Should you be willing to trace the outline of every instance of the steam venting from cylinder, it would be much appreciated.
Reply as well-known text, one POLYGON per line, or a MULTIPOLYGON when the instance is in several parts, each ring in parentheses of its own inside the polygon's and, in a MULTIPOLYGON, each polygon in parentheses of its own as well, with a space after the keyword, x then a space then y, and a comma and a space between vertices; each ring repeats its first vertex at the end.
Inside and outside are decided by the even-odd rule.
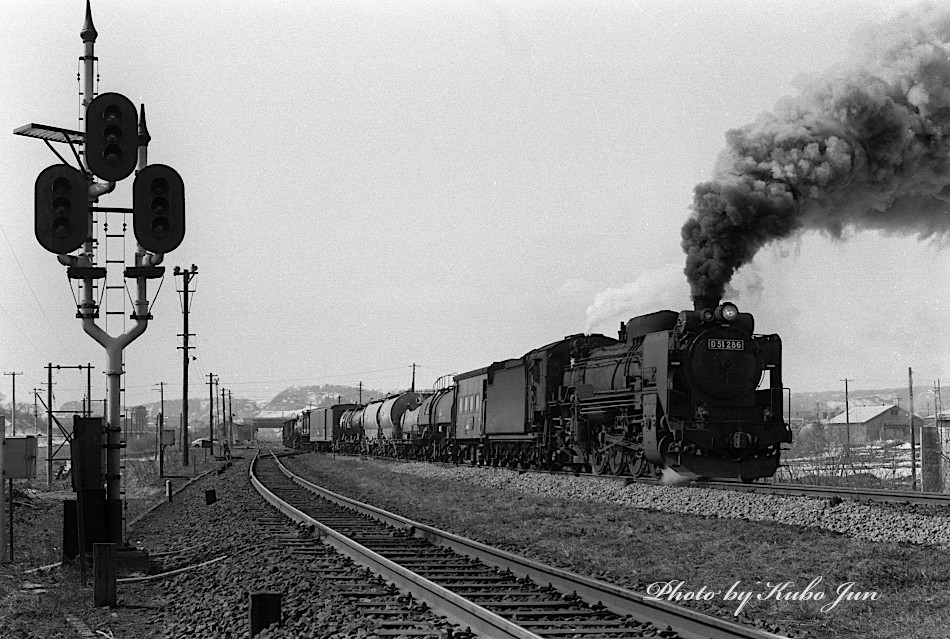
POLYGON ((737 269, 751 261, 761 247, 807 230, 818 230, 840 239, 845 229, 874 230, 941 240, 950 235, 950 10, 934 5, 921 6, 863 34, 860 57, 865 63, 838 68, 802 88, 801 95, 780 100, 773 113, 762 114, 752 123, 727 133, 727 146, 717 161, 713 180, 696 185, 690 218, 682 228, 682 246, 686 254, 686 273, 697 310, 710 299, 718 300, 737 269))

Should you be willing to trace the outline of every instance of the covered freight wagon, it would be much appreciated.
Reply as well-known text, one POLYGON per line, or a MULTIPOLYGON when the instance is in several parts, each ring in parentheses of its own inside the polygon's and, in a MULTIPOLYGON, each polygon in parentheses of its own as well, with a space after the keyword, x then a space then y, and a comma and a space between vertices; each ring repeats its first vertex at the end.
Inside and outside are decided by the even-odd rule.
POLYGON ((329 452, 335 450, 337 442, 344 438, 345 433, 341 425, 341 418, 346 411, 356 408, 356 404, 339 404, 334 406, 312 409, 308 411, 309 425, 309 440, 315 451, 329 452))

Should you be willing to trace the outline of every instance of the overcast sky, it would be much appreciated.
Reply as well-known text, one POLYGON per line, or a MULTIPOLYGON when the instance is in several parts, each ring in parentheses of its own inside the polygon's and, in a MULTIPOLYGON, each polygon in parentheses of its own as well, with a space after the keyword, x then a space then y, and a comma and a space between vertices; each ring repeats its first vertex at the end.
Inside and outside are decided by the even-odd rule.
MULTIPOLYGON (((281 1, 129 2, 93 0, 100 92, 115 91, 146 105, 150 162, 175 166, 186 183, 188 233, 180 248, 165 258, 168 271, 146 333, 126 349, 127 404, 158 400, 158 381, 167 382, 166 398, 181 396, 181 306, 172 267, 198 265, 190 331, 196 334, 190 396, 207 396, 207 373, 216 373, 235 396, 266 400, 288 385, 342 383, 389 389, 408 386, 414 361, 423 386, 441 375, 474 369, 587 329, 615 336, 620 322, 645 311, 691 308, 680 237, 697 183, 710 179, 728 130, 743 126, 799 90, 800 83, 854 56, 853 36, 915 4, 899 2, 725 2, 281 1)), ((786 384, 794 391, 842 389, 846 377, 852 389, 906 386, 909 366, 918 384, 950 379, 950 254, 938 240, 846 230, 842 241, 812 231, 764 248, 736 277, 730 299, 756 316, 756 331, 783 336, 786 384)), ((0 167, 5 183, 0 219, 0 369, 17 373, 17 400, 46 380, 45 364, 94 364, 95 398, 104 396, 105 351, 82 331, 63 266, 33 236, 33 183, 40 170, 58 161, 42 142, 11 134, 30 121, 77 129, 83 0, 3 1, 5 30, 0 45, 0 167)), ((55 374, 57 397, 79 398, 84 381, 75 370, 55 374)), ((99 204, 131 207, 131 178, 99 204)), ((0 378, 0 390, 9 401, 11 377, 0 378)), ((113 335, 126 329, 114 318, 108 328, 113 335)))

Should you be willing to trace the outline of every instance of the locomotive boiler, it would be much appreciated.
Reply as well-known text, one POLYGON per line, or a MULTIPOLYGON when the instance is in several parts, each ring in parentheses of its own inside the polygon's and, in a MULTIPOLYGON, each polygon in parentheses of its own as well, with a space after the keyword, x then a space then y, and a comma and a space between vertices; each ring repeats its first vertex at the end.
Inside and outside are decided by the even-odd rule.
POLYGON ((753 315, 740 312, 734 304, 698 298, 693 311, 661 311, 632 319, 621 328, 620 342, 584 353, 565 370, 562 388, 562 413, 557 428, 563 443, 560 450, 575 461, 587 459, 595 472, 646 474, 651 469, 669 467, 685 477, 736 477, 748 481, 773 475, 778 467, 782 443, 791 443, 791 432, 784 420, 780 338, 776 335, 755 335, 753 315))

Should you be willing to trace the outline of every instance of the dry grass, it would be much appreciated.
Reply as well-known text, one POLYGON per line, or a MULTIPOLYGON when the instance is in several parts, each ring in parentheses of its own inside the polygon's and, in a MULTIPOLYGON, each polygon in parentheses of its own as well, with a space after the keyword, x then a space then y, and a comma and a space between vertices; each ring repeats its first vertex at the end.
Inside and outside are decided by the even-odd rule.
MULTIPOLYGON (((25 573, 30 569, 59 562, 62 558, 63 498, 73 498, 69 480, 58 480, 50 488, 42 481, 17 482, 18 496, 15 508, 14 527, 14 563, 0 566, 0 638, 33 639, 62 637, 72 639, 78 636, 76 629, 66 621, 67 614, 80 619, 94 631, 101 628, 108 632, 118 620, 142 614, 138 609, 96 609, 92 607, 92 583, 91 570, 87 570, 87 584, 81 584, 79 571, 70 567, 41 572, 25 573)), ((124 473, 126 494, 126 516, 127 520, 164 498, 164 478, 159 478, 157 460, 127 460, 124 473)), ((200 453, 193 456, 198 463, 193 468, 183 469, 166 454, 165 474, 184 475, 199 474, 212 467, 213 462, 200 453)))
POLYGON ((43 588, 34 588, 29 586, 40 585, 35 582, 26 582, 27 589, 20 587, 12 587, 8 582, 9 575, 4 574, 4 585, 0 610, 0 634, 5 638, 18 638, 75 637, 75 631, 66 621, 66 615, 74 614, 77 604, 88 598, 88 588, 83 588, 79 583, 78 576, 68 570, 62 573, 57 573, 35 577, 42 584, 43 588))
POLYGON ((164 499, 165 484, 167 477, 186 478, 194 477, 216 466, 214 458, 199 450, 193 450, 188 468, 182 466, 180 453, 173 451, 165 451, 164 475, 160 477, 158 460, 153 458, 139 459, 130 459, 125 462, 124 487, 126 493, 125 508, 125 519, 129 521, 146 510, 153 504, 164 499))
MULTIPOLYGON (((862 542, 834 533, 803 528, 630 509, 619 510, 603 505, 491 489, 389 472, 385 464, 324 456, 303 456, 290 463, 327 487, 476 539, 642 592, 650 583, 683 580, 691 590, 702 586, 725 591, 738 580, 743 588, 758 593, 769 592, 768 583, 794 582, 791 590, 800 591, 816 577, 823 578, 817 588, 825 594, 823 602, 752 600, 743 611, 780 624, 784 633, 806 628, 814 637, 947 638, 950 621, 950 563, 946 552, 908 545, 862 542), (835 588, 852 581, 856 590, 879 592, 878 601, 845 601, 827 613, 819 608, 836 599, 835 588)), ((731 617, 737 606, 720 598, 699 607, 731 617)))

